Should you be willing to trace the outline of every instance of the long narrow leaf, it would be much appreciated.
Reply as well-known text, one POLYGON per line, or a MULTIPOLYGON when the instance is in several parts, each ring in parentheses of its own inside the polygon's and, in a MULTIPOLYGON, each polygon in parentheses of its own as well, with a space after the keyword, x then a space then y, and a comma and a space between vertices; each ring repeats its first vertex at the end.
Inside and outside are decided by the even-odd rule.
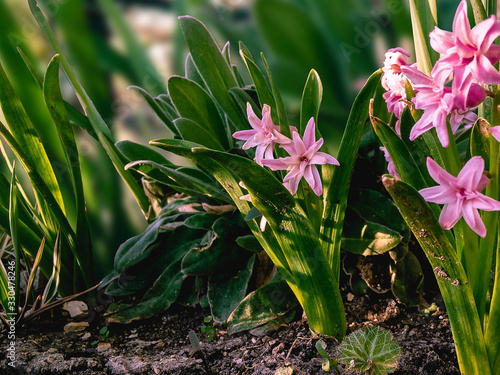
POLYGON ((62 144, 67 167, 70 173, 76 205, 76 235, 77 239, 75 244, 76 248, 72 249, 87 289, 93 285, 93 272, 94 266, 92 256, 92 251, 89 226, 87 215, 78 150, 73 129, 70 122, 60 90, 59 77, 59 55, 55 55, 49 64, 45 75, 43 89, 45 101, 56 126, 59 139, 62 144))
POLYGON ((368 119, 368 114, 369 104, 379 83, 382 72, 380 69, 372 75, 358 95, 353 104, 342 140, 337 158, 340 164, 340 167, 325 166, 322 170, 322 176, 324 183, 324 198, 324 206, 322 224, 320 231, 320 237, 324 251, 327 255, 328 263, 332 269, 338 281, 340 273, 340 244, 347 200, 349 185, 358 151, 359 145, 365 124, 368 119))

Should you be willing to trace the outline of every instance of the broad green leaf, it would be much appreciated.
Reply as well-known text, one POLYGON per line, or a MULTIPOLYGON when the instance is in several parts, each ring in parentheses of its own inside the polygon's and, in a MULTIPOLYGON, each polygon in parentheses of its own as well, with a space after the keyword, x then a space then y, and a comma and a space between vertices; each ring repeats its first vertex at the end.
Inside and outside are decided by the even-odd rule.
POLYGON ((395 371, 397 367, 397 361, 401 354, 401 350, 397 343, 393 340, 390 331, 377 327, 366 326, 363 330, 357 331, 347 336, 338 348, 339 355, 338 358, 339 362, 345 364, 349 370, 356 370, 362 372, 367 371, 371 374, 382 375, 395 371))
POLYGON ((157 240, 160 233, 166 230, 161 228, 168 223, 172 222, 175 217, 181 215, 174 215, 174 217, 170 216, 157 218, 153 223, 148 226, 144 232, 136 236, 130 238, 119 247, 116 253, 114 267, 117 272, 122 272, 146 258, 152 250, 152 246, 157 240))
POLYGON ((298 303, 290 288, 285 281, 282 279, 268 283, 247 295, 238 306, 231 314, 228 319, 229 333, 234 333, 252 329, 277 319, 275 314, 281 315, 286 313, 295 307, 298 303))
POLYGON ((429 205, 417 191, 409 185, 384 174, 382 181, 408 225, 417 239, 433 269, 448 312, 456 347, 458 360, 461 371, 468 374, 481 373, 490 374, 488 358, 482 329, 471 288, 465 272, 454 248, 440 224, 437 217, 429 205))
POLYGON ((322 99, 323 93, 323 87, 319 75, 313 68, 309 74, 303 91, 301 104, 300 121, 300 133, 304 134, 305 129, 308 122, 310 118, 314 118, 315 123, 317 124, 318 115, 322 99))
POLYGON ((327 255, 327 260, 336 278, 340 276, 340 242, 346 207, 349 188, 349 184, 357 155, 360 142, 365 124, 368 118, 368 110, 370 101, 374 94, 379 83, 382 72, 380 69, 372 75, 358 95, 353 104, 341 143, 337 159, 340 163, 340 167, 334 167, 329 165, 322 168, 322 175, 324 186, 324 207, 322 221, 322 226, 320 229, 320 237, 324 251, 327 255))
POLYGON ((184 225, 194 229, 198 229, 211 230, 212 227, 215 221, 221 217, 219 215, 212 213, 206 212, 198 214, 191 216, 184 221, 184 225))
POLYGON ((410 251, 406 251, 406 255, 401 259, 395 261, 395 266, 393 267, 394 277, 392 281, 392 292, 401 302, 408 306, 414 306, 425 305, 425 300, 423 299, 424 277, 420 264, 416 256, 410 251))
POLYGON ((181 16, 179 19, 180 25, 196 68, 203 79, 209 91, 234 125, 235 129, 240 130, 246 128, 246 118, 233 100, 228 90, 233 87, 239 87, 227 62, 213 37, 204 25, 198 20, 189 16, 181 16))
POLYGON ((130 161, 145 160, 149 160, 159 164, 170 166, 174 166, 174 164, 172 163, 161 154, 151 147, 133 142, 134 141, 125 140, 120 142, 116 143, 116 146, 125 157, 130 161))
POLYGON ((275 100, 266 80, 262 72, 254 61, 252 56, 250 52, 244 44, 241 41, 239 45, 240 49, 240 54, 245 64, 253 82, 258 96, 261 107, 265 104, 269 105, 271 109, 271 116, 274 124, 278 124, 278 117, 275 100))
POLYGON ((158 103, 148 92, 141 88, 136 86, 129 86, 129 89, 132 89, 140 94, 153 111, 172 134, 174 136, 179 134, 173 124, 173 118, 165 111, 162 108, 158 103))
POLYGON ((211 308, 212 315, 215 322, 221 323, 226 321, 234 310, 245 297, 255 261, 255 255, 248 260, 246 267, 236 272, 229 272, 217 273, 210 276, 208 290, 208 297, 211 308))
POLYGON ((185 78, 177 76, 171 76, 168 81, 168 90, 170 97, 180 116, 191 120, 202 128, 207 132, 221 145, 227 150, 229 148, 228 137, 228 132, 220 115, 215 103, 203 88, 195 82, 185 78))
POLYGON ((402 237, 399 233, 380 224, 367 221, 363 223, 357 223, 353 225, 346 226, 343 233, 341 247, 346 251, 357 254, 361 254, 365 256, 377 255, 382 254, 396 247, 401 242, 402 237))
POLYGON ((245 263, 248 258, 248 253, 243 252, 242 249, 234 244, 236 237, 241 230, 234 221, 221 217, 214 223, 212 231, 207 233, 206 240, 202 242, 199 246, 190 250, 182 260, 182 271, 185 275, 200 276, 223 272, 230 267, 234 267, 244 259, 245 263))
POLYGON ((178 131, 182 139, 193 142, 199 143, 208 148, 215 149, 220 151, 224 151, 225 149, 221 142, 216 137, 206 126, 201 125, 190 119, 186 118, 181 118, 174 120, 174 124, 178 131))
POLYGON ((350 196, 350 208, 352 209, 365 220, 383 225, 397 232, 403 236, 403 241, 408 242, 410 238, 410 232, 408 227, 399 212, 393 201, 375 190, 367 190, 363 189, 356 192, 352 192, 350 196))
POLYGON ((127 164, 126 169, 133 169, 146 176, 150 176, 157 179, 159 181, 169 185, 169 180, 172 180, 180 186, 186 187, 192 191, 197 191, 202 194, 224 201, 230 201, 226 194, 219 187, 212 183, 209 183, 181 170, 172 168, 168 166, 159 164, 148 160, 140 160, 127 164), (161 172, 165 177, 158 176, 157 174, 152 174, 152 171, 161 172))
POLYGON ((246 236, 241 236, 236 239, 236 241, 238 245, 247 250, 256 253, 263 251, 263 249, 259 242, 254 235, 244 235, 246 236))

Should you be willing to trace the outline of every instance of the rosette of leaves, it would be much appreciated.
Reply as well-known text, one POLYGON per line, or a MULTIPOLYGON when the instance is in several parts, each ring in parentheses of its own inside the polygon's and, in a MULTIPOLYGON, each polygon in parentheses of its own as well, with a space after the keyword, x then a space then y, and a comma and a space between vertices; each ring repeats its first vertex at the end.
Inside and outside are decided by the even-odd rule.
POLYGON ((352 333, 345 338, 338 348, 338 361, 346 365, 349 370, 355 370, 361 373, 366 373, 376 375, 384 375, 393 372, 397 367, 397 362, 401 354, 401 350, 397 343, 394 341, 390 332, 379 327, 372 327, 368 326, 361 330, 352 333))
MULTIPOLYGON (((262 266, 263 261, 258 259, 262 250, 252 238, 240 214, 231 206, 213 206, 202 204, 193 197, 182 198, 175 196, 162 208, 157 217, 142 234, 131 238, 121 245, 115 257, 114 270, 102 281, 107 294, 114 297, 116 302, 110 305, 108 311, 108 322, 128 323, 134 320, 148 318, 163 312, 175 302, 191 305, 198 303, 205 307, 210 307, 214 321, 218 323, 226 322, 232 312, 236 309, 251 290, 255 288, 257 275, 270 271, 262 266), (120 302, 120 297, 139 296, 139 302, 134 304, 128 303, 126 299, 120 302)), ((260 309, 265 311, 267 306, 254 304, 254 299, 250 295, 250 303, 245 301, 245 306, 254 312, 260 309)), ((272 315, 273 319, 245 321, 247 329, 256 327, 276 318, 272 315)), ((247 316, 239 315, 232 320, 238 322, 247 316)), ((267 287, 268 291, 275 293, 279 289, 267 287)), ((278 301, 278 306, 284 306, 287 301, 278 301)))

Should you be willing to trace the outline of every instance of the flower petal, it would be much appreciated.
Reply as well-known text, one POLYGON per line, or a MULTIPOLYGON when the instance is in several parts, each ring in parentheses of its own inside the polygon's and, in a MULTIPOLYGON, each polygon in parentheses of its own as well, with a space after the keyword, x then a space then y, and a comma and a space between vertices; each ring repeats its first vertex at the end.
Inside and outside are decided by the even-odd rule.
POLYGON ((421 189, 419 192, 426 201, 439 204, 448 204, 452 203, 457 200, 456 195, 453 189, 441 186, 434 186, 427 188, 421 189))
POLYGON ((450 186, 452 182, 456 182, 456 178, 450 174, 438 165, 432 158, 428 157, 427 160, 427 166, 430 176, 439 184, 445 186, 450 186))
POLYGON ((442 210, 439 218, 439 222, 444 229, 448 230, 452 228, 459 220, 462 216, 462 206, 463 200, 456 200, 455 202, 445 205, 442 210))
POLYGON ((308 149, 316 142, 315 125, 314 117, 311 117, 308 122, 304 132, 303 139, 304 144, 307 149, 308 149))
POLYGON ((484 160, 479 156, 475 156, 470 159, 465 165, 459 173, 457 177, 457 185, 462 188, 466 189, 468 191, 476 190, 484 171, 484 160))
POLYGON ((470 201, 466 201, 463 205, 463 215, 464 219, 471 229, 479 235, 484 238, 486 235, 486 229, 477 209, 473 207, 470 201))

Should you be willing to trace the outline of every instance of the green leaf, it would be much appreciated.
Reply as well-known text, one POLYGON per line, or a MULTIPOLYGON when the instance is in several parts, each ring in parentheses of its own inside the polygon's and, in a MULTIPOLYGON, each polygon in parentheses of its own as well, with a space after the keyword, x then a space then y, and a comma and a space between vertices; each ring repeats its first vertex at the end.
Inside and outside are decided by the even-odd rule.
POLYGON ((194 229, 198 229, 211 230, 212 227, 215 221, 221 217, 219 215, 212 213, 206 212, 204 213, 196 214, 191 216, 184 221, 184 225, 194 229))
POLYGON ((393 201, 376 191, 363 189, 351 193, 349 203, 351 208, 364 219, 368 221, 380 224, 397 232, 403 236, 402 242, 408 242, 410 238, 410 231, 404 220, 398 210, 393 201))
POLYGON ((116 253, 114 267, 117 272, 122 272, 143 260, 146 259, 149 254, 153 249, 152 245, 155 244, 161 232, 166 231, 161 227, 173 221, 171 216, 157 218, 153 223, 148 226, 144 232, 136 236, 130 238, 119 247, 116 253))
POLYGON ((206 89, 205 84, 196 67, 193 61, 192 57, 190 53, 188 53, 188 54, 185 61, 185 76, 186 78, 199 84, 202 87, 206 89))
POLYGON ((365 256, 377 255, 382 254, 394 248, 401 242, 402 238, 399 233, 385 226, 368 221, 363 223, 357 223, 353 225, 346 226, 343 233, 341 247, 346 251, 356 254, 361 254, 365 256))
POLYGON ((239 247, 234 246, 235 237, 242 231, 235 222, 224 217, 221 217, 213 224, 212 231, 207 233, 206 238, 200 245, 190 250, 182 260, 182 272, 186 275, 201 276, 208 275, 226 270, 230 267, 233 267, 244 259, 245 262, 248 258, 239 247))
POLYGON ((437 53, 431 48, 428 36, 437 24, 438 23, 437 16, 436 4, 435 0, 409 0, 413 34, 413 38, 415 43, 416 61, 417 59, 418 69, 429 76, 433 66, 438 57, 437 53))
POLYGON ((109 129, 90 98, 76 77, 69 64, 50 26, 45 17, 37 5, 35 0, 28 0, 30 9, 36 20, 53 48, 60 56, 60 62, 62 67, 75 91, 78 95, 80 101, 101 144, 107 153, 121 177, 127 185, 134 196, 142 211, 146 216, 149 205, 149 202, 138 180, 129 172, 125 171, 125 161, 123 156, 115 147, 112 135, 109 129))
MULTIPOLYGON (((55 202, 61 209, 64 213, 64 204, 57 180, 54 173, 49 159, 35 129, 32 124, 19 98, 12 87, 2 66, 0 64, 0 86, 3 88, 0 91, 0 104, 9 129, 3 128, 4 137, 25 167, 26 164, 30 164, 32 168, 40 178, 44 185, 53 197, 55 202), (13 138, 15 142, 10 141, 8 138, 13 138)), ((57 230, 58 225, 54 220, 45 197, 42 198, 41 193, 35 188, 35 195, 41 210, 41 214, 47 224, 53 231, 57 230)), ((38 185, 34 180, 33 173, 30 177, 34 188, 38 185)))
POLYGON ((401 179, 409 183, 415 188, 419 190, 428 186, 419 168, 412 155, 401 138, 386 124, 381 121, 380 119, 372 117, 372 124, 375 132, 391 156, 397 171, 401 179))
POLYGON ((271 87, 278 114, 278 118, 280 127, 280 132, 284 135, 291 138, 291 133, 286 112, 285 106, 280 93, 271 73, 269 66, 262 52, 261 57, 263 61, 271 87))
POLYGON ((151 147, 133 142, 134 141, 125 140, 117 143, 116 144, 117 149, 130 161, 145 160, 149 160, 162 165, 173 166, 175 165, 172 163, 161 154, 151 147))
POLYGON ((67 168, 69 169, 76 205, 76 237, 74 247, 72 245, 71 249, 81 272, 81 276, 85 282, 85 289, 92 287, 94 283, 93 276, 94 267, 90 237, 90 231, 87 216, 87 210, 85 200, 78 149, 73 128, 70 123, 69 117, 60 91, 59 74, 59 55, 55 55, 50 62, 45 75, 43 87, 44 99, 49 109, 50 114, 54 121, 59 139, 62 145, 67 168))
POLYGON ((171 99, 181 117, 189 119, 198 125, 197 132, 201 127, 207 133, 209 133, 214 140, 226 150, 230 147, 228 140, 228 133, 229 129, 226 129, 225 125, 213 100, 202 87, 195 82, 185 78, 177 76, 171 76, 168 81, 168 91, 171 99))
POLYGON ((313 68, 310 72, 305 85, 302 96, 300 118, 300 133, 304 134, 305 129, 308 122, 310 118, 314 118, 316 125, 323 94, 323 87, 319 75, 313 68))
POLYGON ((274 124, 278 124, 278 117, 275 100, 266 80, 264 75, 255 62, 250 52, 244 44, 240 41, 240 54, 246 66, 255 87, 261 107, 265 104, 269 105, 271 109, 271 116, 274 124))
POLYGON ((193 142, 199 143, 208 148, 222 151, 225 150, 221 143, 207 127, 199 124, 187 118, 180 118, 173 121, 176 128, 182 139, 193 142))
POLYGON ((237 130, 241 130, 246 128, 246 118, 232 98, 228 91, 231 87, 239 87, 226 60, 222 54, 215 40, 206 27, 198 20, 189 16, 180 16, 179 22, 194 63, 199 73, 203 79, 208 89, 212 95, 231 121, 237 130))
POLYGON ((322 178, 324 182, 324 206, 320 236, 324 250, 327 255, 327 260, 337 280, 340 274, 340 243, 349 189, 349 185, 364 127, 368 117, 368 110, 370 101, 374 94, 379 83, 382 71, 378 69, 368 80, 363 88, 358 95, 353 104, 341 143, 337 159, 340 163, 340 167, 333 167, 329 165, 322 168, 322 178))
POLYGON ((228 319, 228 333, 234 333, 252 329, 265 324, 276 319, 276 314, 280 315, 285 314, 296 306, 298 303, 290 288, 283 279, 272 281, 247 295, 238 306, 231 314, 228 319))
POLYGON ((256 253, 263 251, 263 249, 259 242, 254 235, 247 235, 245 236, 241 236, 236 239, 236 241, 238 245, 247 250, 256 253))
POLYGON ((250 279, 255 261, 255 255, 248 260, 246 267, 236 272, 227 272, 214 274, 209 277, 208 297, 211 309, 215 322, 221 323, 226 321, 234 310, 240 303, 244 299, 250 279))
POLYGON ((180 186, 185 187, 192 191, 200 193, 223 201, 231 201, 224 192, 224 191, 213 183, 209 183, 205 180, 201 180, 196 176, 184 172, 180 169, 176 169, 147 160, 140 160, 127 164, 126 168, 136 170, 143 175, 152 177, 170 186, 170 179, 180 186), (163 177, 153 173, 154 171, 163 174, 163 177))
POLYGON ((396 260, 393 268, 394 276, 392 283, 392 292, 401 302, 408 306, 415 306, 424 305, 425 301, 423 298, 424 276, 419 262, 416 256, 411 251, 407 251, 405 256, 401 259, 396 260))
POLYGON ((345 364, 349 370, 356 370, 361 372, 368 371, 372 374, 379 375, 383 375, 395 371, 397 367, 397 361, 401 354, 401 350, 397 343, 393 340, 390 332, 379 327, 374 327, 366 326, 363 330, 357 331, 347 336, 338 348, 339 355, 338 358, 339 362, 345 364))

